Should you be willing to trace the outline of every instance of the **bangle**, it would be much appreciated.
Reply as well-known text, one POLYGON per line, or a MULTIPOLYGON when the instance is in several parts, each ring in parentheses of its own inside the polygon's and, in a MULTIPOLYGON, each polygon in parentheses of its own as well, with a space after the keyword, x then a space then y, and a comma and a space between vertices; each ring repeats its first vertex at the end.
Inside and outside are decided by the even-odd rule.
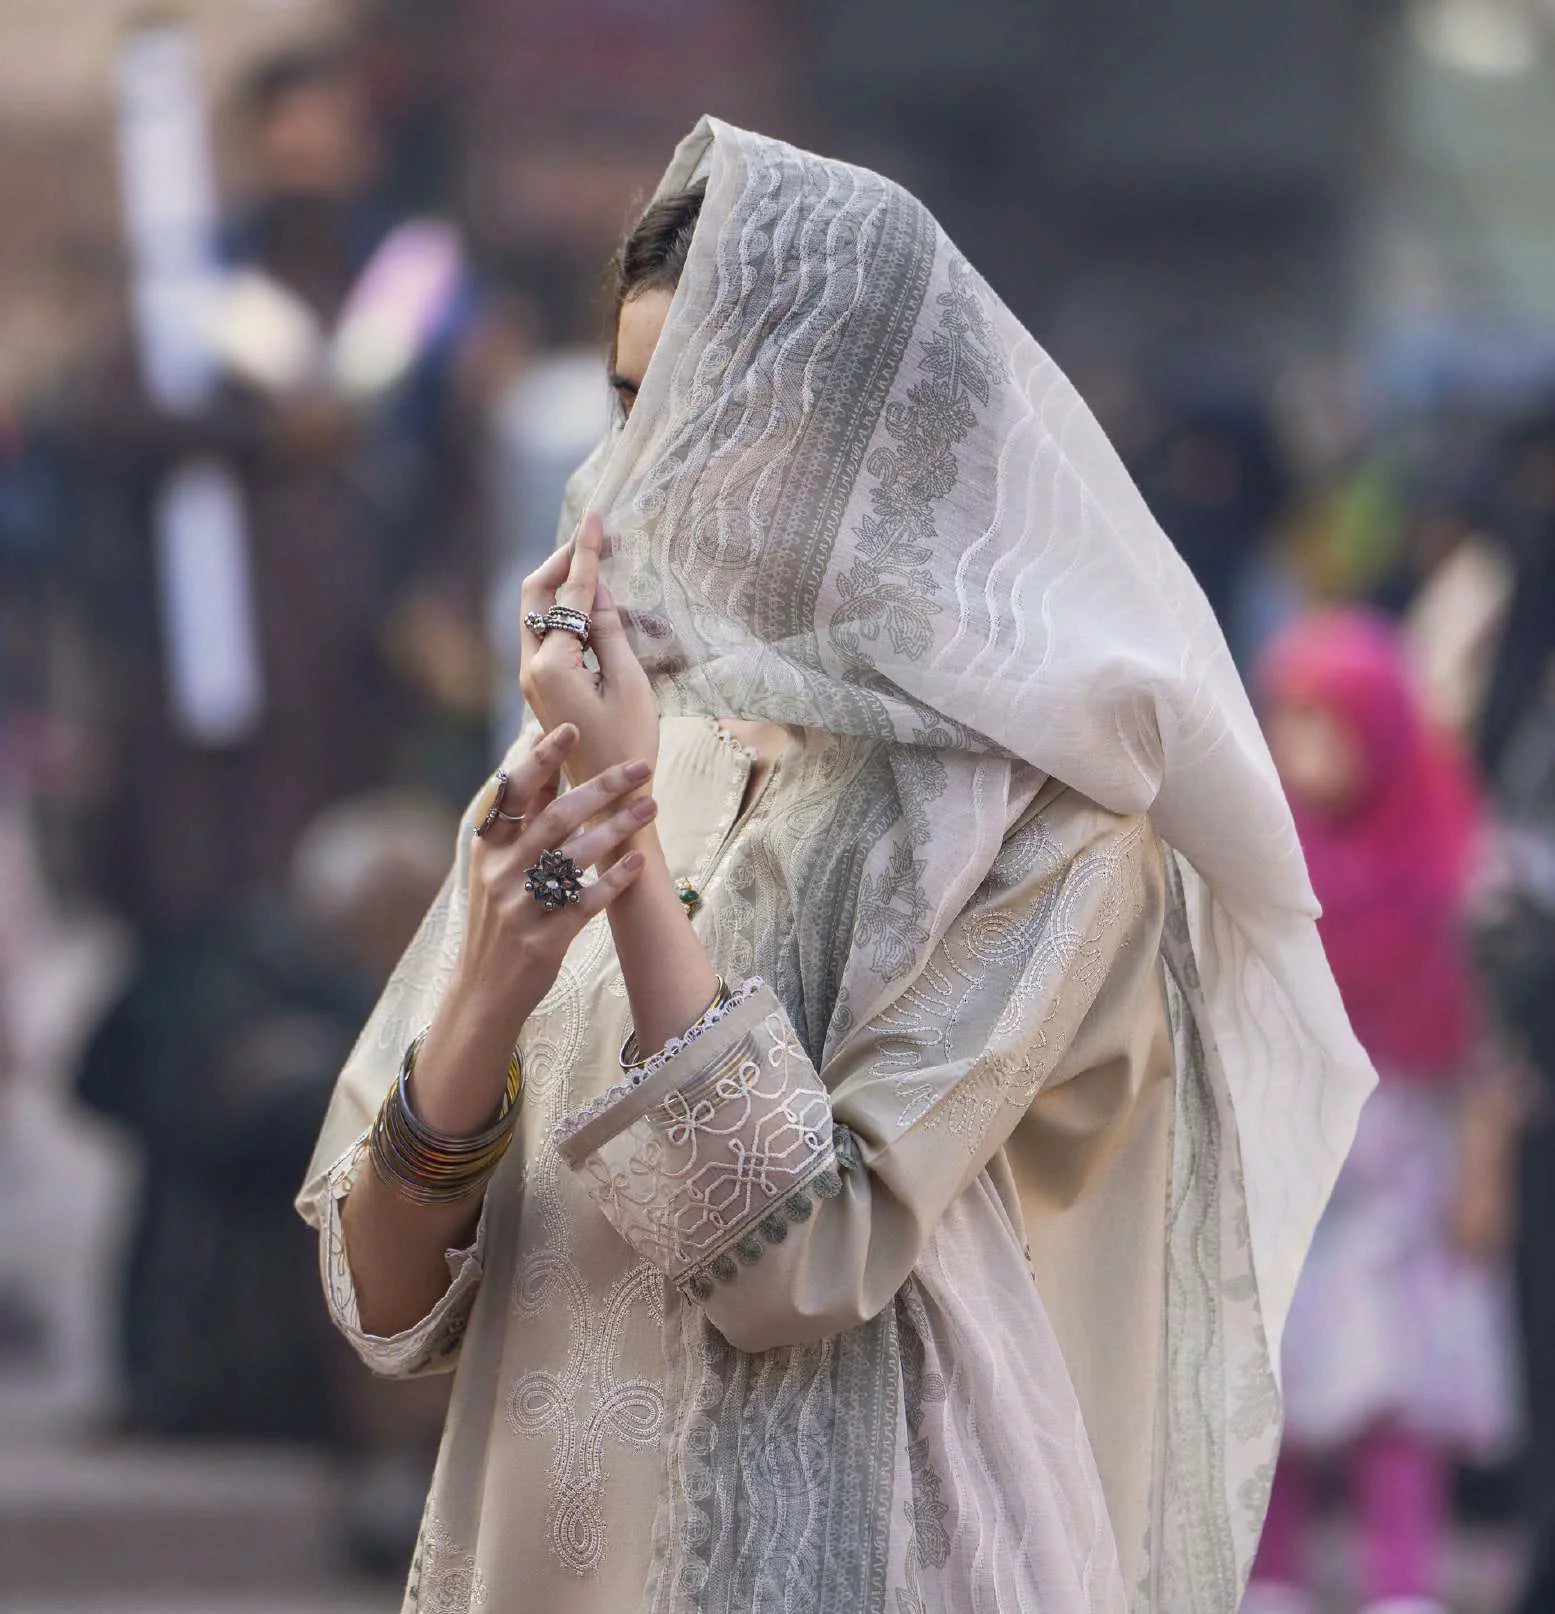
POLYGON ((506 1152, 516 1127, 523 1084, 522 1063, 516 1047, 510 1056, 504 1095, 497 1119, 489 1127, 473 1135, 448 1134, 428 1125, 416 1115, 409 1098, 408 1083, 427 1032, 421 1031, 409 1045, 370 1132, 369 1153, 378 1176, 395 1194, 410 1202, 423 1205, 455 1203, 484 1188, 506 1152))
MULTIPOLYGON (((638 1069, 649 1062, 640 1053, 636 1031, 629 1032, 622 1045, 618 1057, 620 1068, 626 1072, 638 1069)), ((730 1000, 732 993, 722 977, 717 975, 715 992, 712 999, 687 1030, 693 1029, 715 1011, 723 1006, 730 1000)))

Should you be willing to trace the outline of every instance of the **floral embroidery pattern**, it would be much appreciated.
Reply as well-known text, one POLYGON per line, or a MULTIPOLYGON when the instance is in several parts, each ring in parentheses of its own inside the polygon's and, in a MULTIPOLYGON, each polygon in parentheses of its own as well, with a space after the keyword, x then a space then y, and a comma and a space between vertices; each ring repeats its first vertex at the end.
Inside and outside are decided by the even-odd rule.
POLYGON ((424 1519, 410 1575, 405 1606, 414 1614, 473 1614, 489 1605, 488 1586, 473 1554, 457 1543, 430 1510, 424 1519))
POLYGON ((879 446, 866 458, 866 468, 877 479, 869 494, 874 513, 863 516, 855 530, 858 545, 853 564, 836 579, 844 602, 831 618, 831 638, 856 661, 868 662, 861 641, 875 641, 885 634, 894 652, 917 661, 932 643, 931 617, 940 613, 933 570, 936 504, 955 488, 960 470, 953 450, 976 426, 974 402, 988 405, 998 369, 993 338, 964 260, 950 261, 948 286, 936 299, 943 312, 939 327, 923 341, 919 369, 925 376, 908 387, 906 399, 888 403, 881 418, 894 446, 879 446))
POLYGON ((865 875, 860 882, 855 924, 855 938, 859 944, 870 947, 872 967, 884 980, 899 976, 917 958, 927 935, 925 923, 929 915, 929 904, 921 889, 919 864, 908 841, 900 839, 892 848, 884 869, 877 875, 865 875))

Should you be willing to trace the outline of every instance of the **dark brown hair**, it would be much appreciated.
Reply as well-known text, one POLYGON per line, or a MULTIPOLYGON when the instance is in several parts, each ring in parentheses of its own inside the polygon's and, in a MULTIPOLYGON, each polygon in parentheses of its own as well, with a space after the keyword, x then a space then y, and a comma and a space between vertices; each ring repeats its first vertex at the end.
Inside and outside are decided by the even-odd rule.
POLYGON ((666 195, 652 203, 622 243, 614 262, 613 322, 618 320, 623 304, 642 293, 659 290, 673 291, 680 281, 705 196, 705 181, 686 190, 666 195))

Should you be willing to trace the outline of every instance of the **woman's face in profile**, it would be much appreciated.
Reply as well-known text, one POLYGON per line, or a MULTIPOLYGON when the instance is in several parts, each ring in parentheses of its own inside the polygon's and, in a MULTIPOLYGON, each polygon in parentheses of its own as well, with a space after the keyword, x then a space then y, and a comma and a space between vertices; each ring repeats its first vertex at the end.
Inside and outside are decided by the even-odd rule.
POLYGON ((657 289, 643 292, 625 302, 620 312, 616 334, 614 367, 611 379, 611 385, 625 416, 630 414, 654 350, 660 337, 673 296, 670 290, 657 289))

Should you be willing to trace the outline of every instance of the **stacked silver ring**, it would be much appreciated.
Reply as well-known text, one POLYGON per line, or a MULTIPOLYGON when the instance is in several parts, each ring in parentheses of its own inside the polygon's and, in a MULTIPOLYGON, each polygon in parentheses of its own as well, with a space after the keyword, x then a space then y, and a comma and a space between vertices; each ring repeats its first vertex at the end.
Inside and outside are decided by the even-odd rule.
POLYGON ((521 825, 526 822, 526 815, 504 811, 504 804, 509 783, 509 772, 504 768, 496 771, 493 782, 495 787, 493 800, 481 820, 474 828, 474 835, 483 838, 496 822, 501 821, 521 825))
POLYGON ((591 618, 587 613, 570 607, 555 605, 544 613, 530 612, 524 618, 525 625, 538 637, 543 639, 548 632, 555 630, 571 633, 578 638, 583 646, 587 648, 591 633, 591 618))

